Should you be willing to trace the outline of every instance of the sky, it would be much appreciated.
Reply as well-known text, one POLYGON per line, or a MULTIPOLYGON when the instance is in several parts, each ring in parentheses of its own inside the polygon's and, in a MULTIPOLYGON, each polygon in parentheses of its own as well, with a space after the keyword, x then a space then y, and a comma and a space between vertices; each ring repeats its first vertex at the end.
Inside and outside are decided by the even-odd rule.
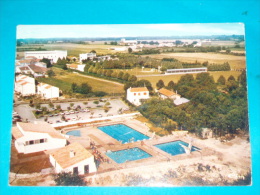
POLYGON ((184 24, 122 24, 92 25, 21 25, 17 26, 17 39, 26 38, 80 38, 85 37, 89 38, 100 37, 128 37, 151 36, 185 36, 208 35, 244 35, 244 23, 202 23, 190 24, 186 23, 184 24))

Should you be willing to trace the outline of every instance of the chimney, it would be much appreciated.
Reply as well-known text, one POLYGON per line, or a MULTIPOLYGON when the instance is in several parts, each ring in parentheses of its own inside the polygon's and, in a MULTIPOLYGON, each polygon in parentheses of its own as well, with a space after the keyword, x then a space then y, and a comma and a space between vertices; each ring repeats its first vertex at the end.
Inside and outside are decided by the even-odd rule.
POLYGON ((75 156, 75 152, 72 150, 70 150, 70 158, 71 158, 75 156))

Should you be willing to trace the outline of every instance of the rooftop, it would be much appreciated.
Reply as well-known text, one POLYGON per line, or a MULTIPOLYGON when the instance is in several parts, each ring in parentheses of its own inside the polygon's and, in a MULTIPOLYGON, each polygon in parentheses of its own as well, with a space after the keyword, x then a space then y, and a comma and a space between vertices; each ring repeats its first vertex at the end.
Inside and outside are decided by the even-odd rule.
POLYGON ((168 97, 170 97, 176 94, 175 92, 168 90, 164 88, 160 88, 162 89, 158 90, 159 93, 168 97))
POLYGON ((20 126, 23 130, 24 131, 28 132, 45 133, 49 134, 50 136, 54 138, 65 139, 62 135, 58 133, 56 129, 55 129, 49 124, 45 122, 42 122, 38 121, 34 123, 28 123, 18 122, 17 124, 18 128, 20 126))
POLYGON ((149 90, 145 87, 139 87, 135 88, 130 88, 130 91, 133 92, 142 92, 147 91, 149 90))
POLYGON ((85 149, 82 145, 77 142, 76 142, 69 145, 55 151, 50 154, 57 162, 62 168, 66 168, 84 160, 91 157, 93 155, 85 149), (74 156, 70 157, 70 152, 74 152, 74 156))

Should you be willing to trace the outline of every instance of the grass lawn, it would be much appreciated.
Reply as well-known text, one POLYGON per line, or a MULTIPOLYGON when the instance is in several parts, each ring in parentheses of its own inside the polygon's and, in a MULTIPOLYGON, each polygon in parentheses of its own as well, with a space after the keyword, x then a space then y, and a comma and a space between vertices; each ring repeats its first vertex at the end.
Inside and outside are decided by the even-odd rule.
POLYGON ((93 78, 88 78, 83 75, 77 74, 70 72, 65 71, 61 69, 54 67, 53 68, 52 68, 54 72, 55 72, 56 76, 52 78, 40 78, 39 81, 47 83, 54 86, 58 87, 62 90, 67 90, 71 89, 71 85, 73 82, 78 84, 79 85, 82 83, 86 82, 90 85, 92 86, 92 90, 95 91, 103 91, 107 93, 123 93, 123 85, 104 81, 93 78))
POLYGON ((231 69, 238 69, 245 68, 245 56, 237 56, 224 54, 208 53, 164 53, 160 54, 146 55, 152 58, 160 59, 167 58, 175 58, 183 62, 195 62, 196 60, 201 63, 207 61, 210 63, 213 63, 222 64, 225 62, 229 62, 231 69))

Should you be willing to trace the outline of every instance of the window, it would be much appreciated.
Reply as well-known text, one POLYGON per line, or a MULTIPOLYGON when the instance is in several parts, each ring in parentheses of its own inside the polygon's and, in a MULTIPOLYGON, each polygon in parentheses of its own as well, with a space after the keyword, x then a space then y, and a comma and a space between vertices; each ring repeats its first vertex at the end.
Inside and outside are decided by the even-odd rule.
POLYGON ((84 174, 88 174, 89 172, 89 165, 85 165, 84 168, 84 174))
POLYGON ((138 93, 138 96, 140 96, 140 93, 138 93))
POLYGON ((40 142, 40 140, 35 140, 35 144, 39 144, 40 142))
POLYGON ((148 94, 146 93, 145 91, 144 95, 148 94))
POLYGON ((136 96, 136 93, 134 93, 134 96, 136 96))
POLYGON ((73 174, 79 175, 78 174, 78 167, 74 167, 73 170, 73 174))
POLYGON ((45 139, 40 139, 40 143, 44 143, 45 141, 45 139))
POLYGON ((30 140, 29 143, 29 145, 33 145, 34 144, 34 140, 30 140))

